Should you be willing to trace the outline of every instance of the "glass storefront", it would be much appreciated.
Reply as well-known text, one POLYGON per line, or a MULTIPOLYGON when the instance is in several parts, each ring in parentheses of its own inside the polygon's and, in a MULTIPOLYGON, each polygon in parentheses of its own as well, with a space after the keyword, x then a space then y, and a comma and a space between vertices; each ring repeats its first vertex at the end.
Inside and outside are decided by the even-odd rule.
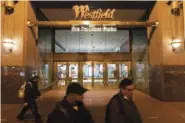
POLYGON ((93 61, 90 61, 86 62, 57 62, 55 63, 56 69, 57 78, 55 79, 58 79, 59 85, 64 86, 68 84, 68 82, 78 82, 84 86, 91 87, 97 87, 106 85, 110 86, 114 86, 117 87, 117 86, 122 79, 126 77, 129 77, 129 72, 131 69, 131 63, 130 61, 116 62, 105 62, 93 61))
POLYGON ((129 65, 127 64, 119 64, 119 76, 120 78, 124 78, 127 77, 125 78, 129 77, 129 65))
POLYGON ((104 67, 103 62, 94 62, 94 85, 103 85, 104 71, 104 67))
POLYGON ((65 85, 66 84, 65 77, 66 79, 67 69, 67 64, 65 63, 59 63, 61 64, 57 64, 57 76, 59 81, 59 85, 65 85))
POLYGON ((44 82, 45 86, 47 86, 49 82, 49 65, 48 64, 44 64, 43 72, 44 78, 44 82))
POLYGON ((117 68, 115 63, 108 63, 107 67, 108 65, 108 84, 116 84, 117 82, 117 68))
POLYGON ((72 82, 78 82, 78 81, 79 75, 78 77, 79 73, 78 70, 79 72, 79 67, 78 63, 76 63, 70 62, 69 65, 69 76, 72 80, 72 82))
POLYGON ((82 80, 83 84, 84 85, 92 85, 92 71, 93 73, 92 68, 92 62, 86 62, 82 63, 83 65, 82 74, 83 72, 83 82, 82 80))

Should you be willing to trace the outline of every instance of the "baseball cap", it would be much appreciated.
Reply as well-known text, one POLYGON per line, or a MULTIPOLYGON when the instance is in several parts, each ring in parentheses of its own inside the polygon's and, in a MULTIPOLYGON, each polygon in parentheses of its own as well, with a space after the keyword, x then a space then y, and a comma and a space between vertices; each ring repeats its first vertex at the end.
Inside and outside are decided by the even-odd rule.
POLYGON ((78 83, 72 83, 67 87, 66 94, 67 95, 71 93, 75 94, 82 95, 87 91, 89 90, 83 87, 78 83))

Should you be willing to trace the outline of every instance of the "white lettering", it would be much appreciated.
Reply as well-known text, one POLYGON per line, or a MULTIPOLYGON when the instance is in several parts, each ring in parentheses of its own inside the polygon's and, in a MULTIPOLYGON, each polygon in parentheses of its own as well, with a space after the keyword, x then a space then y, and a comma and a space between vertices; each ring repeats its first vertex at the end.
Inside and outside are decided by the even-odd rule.
POLYGON ((116 32, 117 30, 117 28, 115 27, 86 27, 82 26, 80 27, 72 27, 71 30, 73 32, 116 32))

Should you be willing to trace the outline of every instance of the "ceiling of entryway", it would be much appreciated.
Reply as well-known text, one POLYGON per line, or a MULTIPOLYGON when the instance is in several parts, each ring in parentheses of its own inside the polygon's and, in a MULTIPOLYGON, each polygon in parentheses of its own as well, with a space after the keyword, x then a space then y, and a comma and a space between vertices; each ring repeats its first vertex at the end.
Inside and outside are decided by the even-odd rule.
MULTIPOLYGON (((130 21, 137 21, 147 17, 149 13, 153 7, 155 3, 155 1, 31 1, 31 2, 35 7, 39 9, 42 14, 50 21, 63 21, 74 20, 74 13, 71 8, 75 5, 89 5, 90 10, 100 8, 104 10, 110 8, 110 9, 115 8, 116 10, 115 15, 115 19, 113 20, 130 21)), ((127 44, 124 49, 128 49, 129 35, 129 31, 127 30, 120 30, 116 32, 106 32, 108 33, 102 32, 80 32, 82 33, 77 32, 73 32, 72 33, 70 29, 66 30, 56 30, 55 36, 56 42, 55 48, 57 52, 118 52, 122 45, 123 48, 123 44, 127 44)))
POLYGON ((71 30, 57 30, 55 33, 55 38, 58 46, 54 47, 56 48, 56 52, 118 52, 120 51, 120 47, 124 45, 125 46, 124 50, 126 51, 123 52, 130 52, 126 50, 129 50, 129 31, 127 30, 120 30, 116 32, 80 32, 71 32, 71 30))

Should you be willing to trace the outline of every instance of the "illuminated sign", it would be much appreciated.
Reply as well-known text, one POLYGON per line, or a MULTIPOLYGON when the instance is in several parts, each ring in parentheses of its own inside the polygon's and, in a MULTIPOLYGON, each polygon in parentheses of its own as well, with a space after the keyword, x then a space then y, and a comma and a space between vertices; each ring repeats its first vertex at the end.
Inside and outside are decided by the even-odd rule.
POLYGON ((77 27, 73 26, 71 29, 72 32, 116 32, 117 30, 117 28, 115 27, 95 27, 85 26, 77 27))
POLYGON ((100 9, 90 11, 89 6, 87 5, 79 5, 81 6, 76 5, 71 8, 74 10, 75 16, 76 21, 77 19, 82 20, 101 20, 114 19, 114 14, 116 10, 114 9, 107 9, 103 11, 104 10, 100 9))

